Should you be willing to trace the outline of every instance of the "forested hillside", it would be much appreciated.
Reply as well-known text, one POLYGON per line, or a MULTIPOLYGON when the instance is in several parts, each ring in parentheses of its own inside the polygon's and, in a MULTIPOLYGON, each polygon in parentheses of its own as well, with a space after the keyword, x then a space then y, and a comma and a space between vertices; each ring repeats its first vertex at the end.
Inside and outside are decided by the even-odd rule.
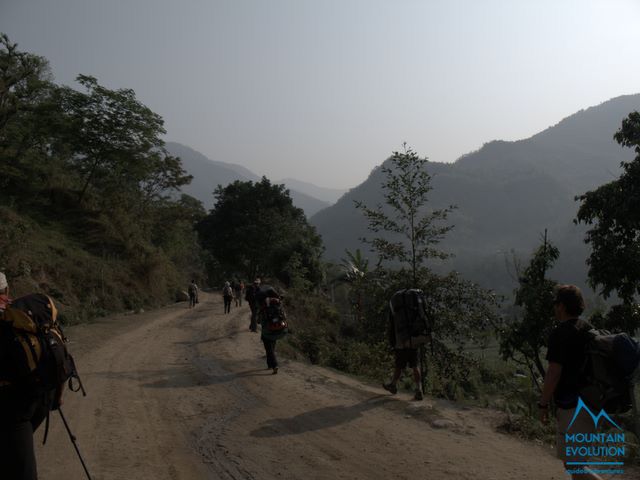
MULTIPOLYGON (((583 243, 584 227, 573 224, 578 207, 574 197, 613 179, 620 173, 620 161, 633 159, 633 152, 618 145, 612 138, 624 117, 640 107, 640 95, 619 97, 566 118, 556 125, 528 139, 512 142, 494 141, 450 164, 428 162, 426 169, 433 176, 432 209, 455 204, 458 208, 450 215, 451 222, 455 226, 441 247, 456 256, 441 269, 453 268, 488 287, 510 292, 515 283, 505 264, 512 261, 512 249, 519 258, 526 258, 540 241, 544 230, 548 229, 550 239, 559 247, 560 257, 553 273, 558 279, 585 284, 587 249, 583 243)), ((324 239, 327 259, 337 260, 343 257, 345 248, 352 250, 363 247, 359 240, 366 232, 366 221, 354 207, 354 201, 359 200, 371 205, 383 203, 380 186, 382 179, 381 171, 377 167, 364 183, 353 189, 340 199, 337 204, 318 213, 311 220, 324 239)))
POLYGON ((110 311, 137 310, 144 306, 171 301, 190 276, 203 276, 201 252, 193 226, 204 214, 201 204, 193 198, 174 194, 191 180, 182 167, 179 159, 167 152, 161 137, 165 133, 162 118, 138 101, 133 91, 126 89, 109 90, 91 76, 78 75, 79 90, 56 84, 53 80, 46 59, 20 51, 3 35, 0 42, 0 266, 10 277, 13 296, 36 290, 51 294, 63 307, 62 312, 68 321, 92 318, 110 311))

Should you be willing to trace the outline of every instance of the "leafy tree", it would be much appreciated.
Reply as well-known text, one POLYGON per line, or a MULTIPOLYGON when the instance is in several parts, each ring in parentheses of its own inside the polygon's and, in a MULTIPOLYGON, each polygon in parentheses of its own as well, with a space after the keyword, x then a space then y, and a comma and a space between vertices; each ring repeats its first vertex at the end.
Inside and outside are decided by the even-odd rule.
POLYGON ((382 184, 386 204, 372 209, 358 201, 355 206, 363 211, 369 222, 369 231, 386 234, 372 239, 364 239, 378 255, 381 262, 366 278, 363 309, 365 313, 361 336, 374 348, 386 342, 385 336, 388 300, 394 292, 407 287, 408 283, 425 291, 430 315, 437 320, 430 352, 436 384, 432 387, 434 392, 454 399, 458 387, 468 381, 474 359, 463 350, 468 343, 480 340, 479 332, 485 330, 489 324, 496 321, 496 299, 492 294, 465 280, 455 273, 440 276, 423 265, 428 259, 449 257, 436 247, 454 226, 443 224, 454 206, 443 209, 428 209, 428 195, 431 190, 431 177, 426 170, 427 161, 405 147, 404 153, 394 152, 382 170, 386 177, 382 184), (401 265, 400 271, 382 266, 384 260, 395 261, 401 265))
POLYGON ((168 154, 161 137, 165 132, 162 118, 136 99, 134 91, 130 89, 109 90, 91 76, 79 75, 76 80, 86 89, 87 93, 80 92, 64 86, 60 92, 61 103, 67 123, 66 134, 62 139, 73 147, 73 163, 83 178, 79 194, 79 202, 83 200, 90 186, 97 187, 102 195, 126 192, 140 192, 147 201, 191 181, 181 167, 179 159, 168 154))
POLYGON ((0 32, 0 135, 11 118, 33 105, 42 92, 44 86, 48 83, 50 76, 48 62, 42 57, 17 50, 17 44, 11 43, 6 34, 0 32))
MULTIPOLYGON (((640 292, 640 112, 633 112, 622 122, 622 126, 614 135, 615 140, 624 147, 634 147, 636 157, 632 160, 621 164, 623 171, 619 178, 582 195, 576 198, 581 202, 576 221, 591 226, 586 235, 585 242, 591 246, 591 254, 587 261, 589 268, 588 274, 590 284, 594 289, 600 287, 606 299, 615 291, 628 310, 633 310, 634 299, 640 292)), ((612 317, 612 323, 632 334, 640 325, 638 315, 633 323, 619 322, 612 317)))
POLYGON ((594 226, 587 233, 585 242, 591 244, 592 252, 588 260, 590 281, 593 287, 601 286, 605 298, 615 291, 626 303, 630 303, 633 298, 640 290, 640 214, 640 112, 632 112, 622 123, 622 127, 614 136, 615 140, 624 147, 635 147, 637 157, 630 162, 622 162, 623 173, 620 178, 578 197, 581 203, 576 220, 594 226))
POLYGON ((28 53, 19 51, 16 44, 11 43, 5 34, 0 34, 0 166, 2 173, 0 177, 0 195, 6 198, 30 199, 34 191, 32 184, 41 182, 40 172, 50 170, 49 154, 50 142, 48 133, 56 116, 56 106, 50 99, 55 87, 50 81, 51 76, 48 63, 44 58, 28 53))
POLYGON ((431 190, 431 177, 426 170, 427 159, 421 158, 413 151, 405 147, 404 153, 393 152, 388 165, 382 165, 382 172, 387 176, 382 185, 386 206, 380 204, 374 209, 368 207, 359 201, 355 202, 358 209, 362 210, 369 223, 368 227, 373 233, 386 232, 387 236, 370 239, 362 238, 364 242, 370 244, 381 260, 395 260, 409 267, 413 283, 416 284, 418 268, 429 258, 445 258, 449 256, 435 247, 454 226, 440 224, 455 207, 433 210, 427 210, 428 195, 431 190), (394 239, 389 239, 389 234, 394 235, 394 239))
POLYGON ((215 190, 216 204, 207 216, 199 223, 197 228, 203 245, 211 254, 227 274, 231 274, 242 271, 249 279, 257 274, 275 275, 288 284, 294 276, 301 275, 312 284, 318 284, 321 279, 320 257, 322 250, 321 240, 313 227, 308 224, 302 210, 294 206, 284 185, 274 185, 264 176, 260 182, 246 182, 236 181, 224 187, 220 186, 215 190))
POLYGON ((545 241, 534 253, 532 258, 519 279, 519 287, 516 292, 515 299, 515 305, 520 308, 521 314, 514 317, 500 329, 500 353, 505 360, 511 359, 528 369, 532 379, 539 387, 538 378, 543 378, 545 374, 545 369, 542 362, 541 353, 546 344, 554 322, 553 303, 555 282, 546 278, 546 273, 553 265, 560 255, 558 249, 547 241, 545 233, 545 241))

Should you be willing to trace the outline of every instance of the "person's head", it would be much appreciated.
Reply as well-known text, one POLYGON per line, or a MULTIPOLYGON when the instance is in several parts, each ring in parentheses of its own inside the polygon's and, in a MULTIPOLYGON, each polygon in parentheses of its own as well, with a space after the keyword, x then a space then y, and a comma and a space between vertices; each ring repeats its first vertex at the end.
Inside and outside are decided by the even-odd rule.
POLYGON ((555 290, 554 307, 555 314, 559 319, 568 318, 574 318, 580 316, 583 312, 585 308, 584 300, 580 289, 574 285, 558 285, 555 290))
POLYGON ((193 279, 192 278, 191 283, 195 283, 195 279, 193 279))
POLYGON ((230 285, 229 281, 225 281, 224 286, 226 287, 230 286, 230 285))
POLYGON ((0 272, 0 295, 8 295, 8 283, 6 277, 4 273, 0 272))
POLYGON ((253 285, 259 286, 261 284, 261 280, 258 276, 257 279, 256 277, 253 283, 255 284, 253 285))

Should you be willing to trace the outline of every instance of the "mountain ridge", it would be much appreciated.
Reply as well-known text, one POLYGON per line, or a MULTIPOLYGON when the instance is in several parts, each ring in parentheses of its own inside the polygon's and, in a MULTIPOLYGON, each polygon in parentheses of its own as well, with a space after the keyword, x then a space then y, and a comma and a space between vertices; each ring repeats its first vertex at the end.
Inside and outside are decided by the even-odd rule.
MULTIPOLYGON (((445 265, 434 261, 433 268, 458 270, 485 286, 509 290, 514 283, 505 270, 504 257, 513 249, 519 258, 527 258, 541 239, 542 233, 547 230, 551 241, 559 247, 561 256, 554 273, 559 273, 563 280, 585 285, 587 249, 582 240, 586 227, 572 223, 578 207, 574 197, 614 179, 620 173, 620 162, 633 159, 633 152, 618 145, 613 138, 622 121, 631 111, 640 109, 640 94, 617 97, 569 116, 552 126, 526 139, 511 141, 496 140, 486 143, 478 150, 462 156, 454 163, 428 162, 426 169, 432 176, 432 188, 429 198, 430 208, 440 208, 453 204, 459 206, 449 217, 455 227, 440 245, 456 256, 445 265)), ((344 256, 344 250, 366 249, 358 239, 369 235, 364 218, 352 205, 356 199, 370 206, 383 204, 380 185, 383 179, 380 167, 374 168, 367 179, 344 195, 336 204, 319 212, 310 219, 324 239, 327 260, 337 261, 344 256)))
MULTIPOLYGON (((259 181, 260 177, 245 167, 235 164, 210 159, 200 152, 186 145, 176 142, 166 142, 166 148, 171 154, 181 158, 184 169, 193 176, 192 182, 182 187, 182 191, 201 201, 207 210, 213 208, 214 202, 213 193, 218 184, 225 186, 234 181, 259 181)), ((287 187, 294 205, 303 209, 308 217, 331 205, 331 203, 321 200, 306 193, 287 187)))

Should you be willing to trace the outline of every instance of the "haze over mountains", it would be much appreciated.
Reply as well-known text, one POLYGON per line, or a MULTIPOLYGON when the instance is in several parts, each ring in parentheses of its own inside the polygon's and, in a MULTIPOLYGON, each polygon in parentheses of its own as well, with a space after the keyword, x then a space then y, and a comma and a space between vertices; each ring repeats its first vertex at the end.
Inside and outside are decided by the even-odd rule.
MULTIPOLYGON (((551 276, 558 281, 586 284, 586 260, 589 250, 582 240, 587 227, 573 224, 578 205, 574 197, 616 178, 620 171, 620 162, 633 159, 633 152, 618 145, 612 138, 623 120, 631 111, 640 109, 640 94, 618 97, 574 114, 530 138, 517 141, 492 141, 450 164, 429 162, 428 169, 433 178, 429 201, 432 208, 441 208, 452 204, 458 206, 449 219, 455 227, 442 244, 442 249, 455 255, 445 262, 434 262, 433 267, 442 270, 456 269, 484 286, 507 292, 516 285, 513 267, 507 267, 514 255, 523 262, 527 261, 534 248, 541 244, 544 230, 548 229, 548 239, 560 249, 560 258, 551 276)), ((359 238, 370 236, 363 215, 354 208, 354 201, 359 200, 370 206, 383 203, 381 170, 378 166, 362 184, 348 191, 323 188, 293 179, 274 182, 285 183, 296 206, 302 208, 323 237, 327 260, 338 261, 345 256, 345 249, 368 251, 359 238)), ((225 185, 236 180, 259 180, 259 176, 242 166, 211 160, 195 150, 178 143, 168 142, 167 149, 182 159, 184 167, 195 178, 183 191, 202 201, 207 209, 214 205, 213 191, 218 184, 225 185)), ((429 152, 417 152, 427 156, 429 152)))
MULTIPOLYGON (((548 228, 548 237, 560 250, 560 258, 551 276, 558 281, 585 284, 588 250, 582 241, 586 227, 573 224, 578 205, 574 197, 616 178, 620 171, 620 162, 634 158, 634 151, 619 146, 612 138, 623 120, 631 111, 640 109, 640 95, 628 95, 615 98, 595 107, 580 111, 530 138, 514 142, 494 141, 450 164, 429 162, 428 171, 433 177, 429 200, 432 208, 441 208, 451 204, 459 206, 449 219, 455 227, 442 244, 442 249, 455 254, 454 258, 434 267, 442 269, 455 269, 486 286, 508 292, 516 285, 505 265, 505 254, 511 258, 511 249, 522 261, 527 261, 533 249, 541 244, 543 231, 548 228)), ((359 200, 371 207, 384 202, 381 191, 382 174, 379 167, 373 170, 365 182, 349 191, 334 205, 321 211, 310 219, 324 239, 327 259, 338 260, 344 257, 345 249, 368 251, 358 238, 369 236, 363 215, 354 208, 354 200, 359 200)), ((422 156, 429 152, 417 152, 422 156)))
MULTIPOLYGON (((186 193, 200 200, 207 209, 213 208, 215 201, 213 192, 219 184, 224 186, 237 180, 244 181, 259 181, 260 177, 243 166, 212 160, 201 153, 187 146, 174 142, 167 142, 166 147, 171 154, 180 157, 186 171, 193 176, 192 183, 181 189, 186 193)), ((274 183, 286 185, 290 192, 294 205, 304 210, 306 215, 310 217, 320 210, 329 206, 337 200, 346 191, 336 189, 324 188, 305 182, 293 179, 285 179, 274 183)))

